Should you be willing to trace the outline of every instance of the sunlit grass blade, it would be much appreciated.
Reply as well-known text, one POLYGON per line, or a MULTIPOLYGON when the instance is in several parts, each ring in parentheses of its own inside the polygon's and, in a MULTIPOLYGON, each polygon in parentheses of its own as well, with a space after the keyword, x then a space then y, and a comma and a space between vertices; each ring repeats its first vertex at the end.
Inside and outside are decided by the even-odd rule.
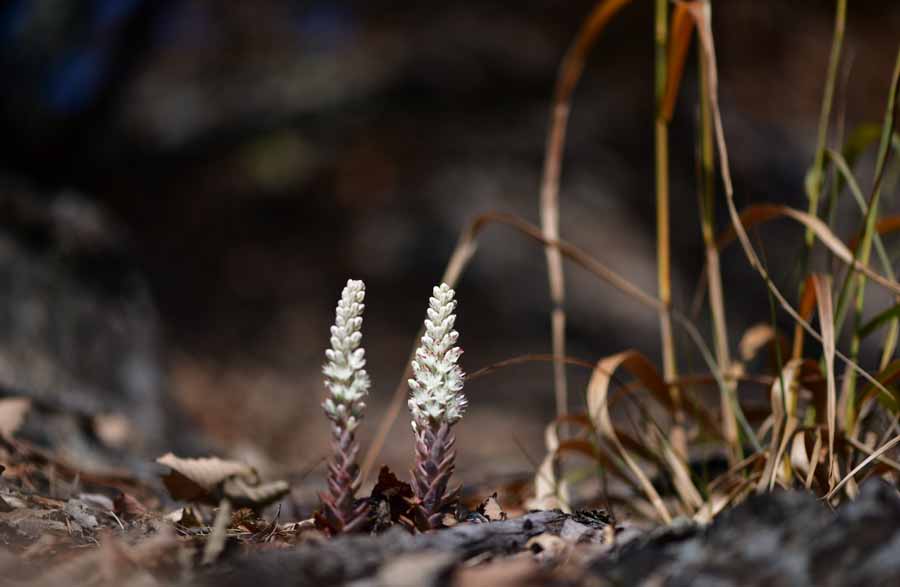
MULTIPOLYGON (((677 358, 672 324, 671 251, 669 153, 668 122, 663 113, 663 104, 667 81, 667 49, 669 29, 667 0, 655 0, 654 38, 655 42, 655 117, 654 136, 655 146, 654 157, 656 212, 657 273, 658 295, 663 307, 659 314, 663 367, 663 375, 669 382, 677 378, 677 358)), ((687 458, 687 441, 679 388, 673 385, 670 390, 675 406, 674 425, 670 433, 677 452, 687 458)))
MULTIPOLYGON (((849 188, 852 195, 864 217, 868 215, 868 208, 857 181, 846 160, 841 154, 831 150, 827 150, 830 159, 840 173, 849 188)), ((878 229, 877 221, 871 237, 886 277, 891 280, 896 280, 891 263, 883 244, 878 229)), ((898 320, 892 320, 883 347, 880 368, 885 368, 896 348, 898 336, 898 320)), ((844 316, 841 300, 839 300, 835 323, 836 332, 840 334, 844 316)), ((860 333, 861 328, 858 324, 854 336, 858 345, 863 337, 860 333)), ((849 248, 857 254, 858 240, 854 239, 849 248)), ((895 301, 900 303, 900 297, 895 296, 895 301)), ((846 290, 842 290, 843 295, 846 290)))
POLYGON ((716 240, 720 249, 724 247, 737 238, 746 252, 752 253, 753 263, 758 272, 766 273, 753 250, 748 238, 745 246, 746 229, 779 218, 789 218, 805 226, 838 258, 853 270, 896 294, 900 294, 900 283, 876 272, 856 258, 849 248, 831 230, 823 221, 808 214, 781 204, 764 203, 748 206, 739 215, 735 209, 732 227, 723 232, 716 240))
MULTIPOLYGON (((877 157, 873 186, 864 217, 862 238, 859 245, 854 251, 854 263, 864 267, 868 262, 875 233, 874 229, 878 215, 882 183, 884 174, 891 151, 890 142, 896 124, 898 89, 900 82, 900 50, 898 50, 896 61, 892 77, 882 136, 877 157)), ((850 356, 854 361, 858 357, 861 345, 861 341, 857 333, 862 324, 862 319, 867 275, 856 275, 856 297, 854 309, 854 333, 851 340, 850 356)), ((845 403, 849 411, 845 416, 847 430, 854 432, 856 423, 856 413, 852 411, 855 404, 853 400, 856 384, 856 376, 852 370, 847 370, 842 387, 849 400, 845 403)), ((838 305, 838 312, 841 313, 843 303, 846 299, 852 275, 848 273, 844 281, 838 305)))
MULTIPOLYGON (((743 226, 734 201, 734 193, 721 114, 718 102, 718 79, 716 66, 715 49, 709 18, 708 6, 702 9, 692 8, 691 12, 696 22, 704 58, 708 66, 707 87, 713 117, 716 143, 718 149, 720 162, 720 171, 725 190, 726 202, 732 223, 743 251, 749 263, 760 275, 783 309, 814 338, 821 342, 823 337, 807 321, 803 319, 769 278, 768 273, 761 264, 743 226)), ((867 380, 881 386, 874 378, 857 364, 836 350, 836 356, 844 362, 850 365, 867 380)), ((827 231, 831 234, 827 226, 818 221, 827 231)))
MULTIPOLYGON (((827 387, 827 420, 828 438, 829 472, 834 471, 834 442, 836 430, 836 388, 834 370, 835 343, 834 314, 832 302, 830 277, 818 274, 813 274, 813 283, 816 293, 818 312, 821 331, 827 387)), ((833 479, 829 477, 830 485, 833 479)))

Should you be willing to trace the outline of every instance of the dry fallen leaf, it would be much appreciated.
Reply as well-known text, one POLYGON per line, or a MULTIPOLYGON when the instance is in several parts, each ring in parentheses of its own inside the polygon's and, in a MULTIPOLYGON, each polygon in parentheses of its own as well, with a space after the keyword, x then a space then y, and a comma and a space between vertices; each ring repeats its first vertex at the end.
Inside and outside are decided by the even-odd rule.
POLYGON ((31 400, 27 398, 13 397, 15 398, 8 398, 0 399, 0 435, 7 436, 11 436, 19 429, 31 407, 31 400))
POLYGON ((181 458, 169 453, 157 459, 157 462, 172 469, 162 479, 171 496, 177 500, 206 503, 212 505, 218 504, 223 498, 227 498, 235 507, 263 507, 276 501, 288 493, 289 485, 284 481, 261 484, 257 472, 251 466, 235 461, 228 461, 213 457, 207 458, 181 458))
POLYGON ((497 497, 497 492, 495 492, 483 501, 478 507, 476 511, 490 521, 499 521, 507 519, 507 515, 500 506, 497 497))
POLYGON ((172 497, 177 500, 210 502, 214 505, 218 503, 218 499, 213 499, 211 495, 229 478, 240 477, 245 479, 252 484, 258 484, 259 480, 256 471, 251 467, 242 463, 223 460, 215 457, 205 458, 179 458, 170 452, 156 460, 160 464, 169 467, 172 471, 162 478, 167 489, 172 497))

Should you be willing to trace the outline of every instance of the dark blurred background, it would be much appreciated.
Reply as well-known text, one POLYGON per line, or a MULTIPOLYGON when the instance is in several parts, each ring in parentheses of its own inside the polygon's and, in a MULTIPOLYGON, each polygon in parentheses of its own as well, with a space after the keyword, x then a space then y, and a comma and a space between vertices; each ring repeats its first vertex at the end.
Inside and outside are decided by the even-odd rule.
MULTIPOLYGON (((593 2, 488 1, 230 2, 203 0, 8 0, 0 5, 0 153, 5 229, 16 257, 52 266, 30 274, 39 293, 28 290, 6 256, 2 279, 8 302, 0 373, 7 384, 70 390, 105 386, 129 398, 120 410, 162 449, 184 435, 203 434, 218 448, 300 469, 324 455, 327 429, 318 407, 324 392, 319 371, 337 297, 348 276, 366 280, 368 292, 364 334, 374 386, 363 441, 369 439, 402 372, 430 292, 468 220, 487 210, 509 211, 538 223, 538 186, 551 94, 558 63, 593 2), (85 293, 77 326, 46 310, 85 293)), ((652 141, 652 1, 637 0, 616 18, 593 52, 574 101, 561 190, 562 234, 647 290, 655 291, 652 141)), ((804 208, 803 177, 812 157, 832 28, 833 2, 735 0, 712 3, 721 75, 721 99, 740 204, 772 199, 804 208)), ((458 289, 461 340, 467 372, 518 354, 550 352, 548 291, 541 248, 505 228, 490 229, 458 289)), ((551 366, 531 363, 470 382, 471 411, 460 426, 460 470, 526 470, 541 453, 543 425, 554 415, 551 366)), ((845 128, 881 120, 900 27, 900 3, 871 0, 852 3, 836 110, 845 128)), ((657 316, 572 266, 567 269, 570 355, 591 360, 632 346, 658 358, 657 316)), ((691 58, 671 132, 675 304, 688 307, 703 263, 694 177, 695 65, 691 58)), ((753 322, 769 320, 766 296, 736 248, 722 256, 732 338, 753 322)), ((762 230, 777 277, 788 280, 803 232, 794 224, 762 230)), ((405 411, 386 447, 385 459, 402 472, 411 452, 405 411)), ((574 367, 569 376, 572 405, 579 406, 588 373, 574 367)), ((701 367, 697 358, 683 361, 683 370, 701 367)), ((871 162, 863 160, 861 176, 870 177, 871 162)))

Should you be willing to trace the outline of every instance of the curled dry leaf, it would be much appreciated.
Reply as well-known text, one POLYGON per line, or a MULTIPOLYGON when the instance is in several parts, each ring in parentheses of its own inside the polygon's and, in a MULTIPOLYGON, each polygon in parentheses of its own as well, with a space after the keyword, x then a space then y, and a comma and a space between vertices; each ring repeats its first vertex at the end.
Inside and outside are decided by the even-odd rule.
POLYGON ((590 417, 595 423, 597 430, 614 445, 620 456, 636 479, 661 520, 668 525, 673 518, 647 476, 622 443, 614 428, 609 412, 608 400, 610 383, 613 373, 621 367, 633 373, 663 406, 670 406, 670 399, 667 386, 650 362, 638 352, 630 350, 603 359, 597 363, 588 386, 587 397, 590 417))
POLYGON ((378 480, 371 493, 370 499, 374 520, 375 530, 382 530, 402 521, 412 519, 411 504, 414 496, 411 486, 397 477, 386 465, 380 469, 378 480))
POLYGON ((528 509, 542 510, 559 509, 565 512, 571 511, 568 505, 568 490, 564 480, 558 480, 556 472, 558 465, 558 451, 560 444, 557 419, 549 423, 545 431, 545 443, 547 450, 547 454, 540 465, 535 475, 534 488, 534 498, 525 503, 528 509))
POLYGON ((261 485, 257 472, 251 467, 243 463, 215 458, 181 458, 169 453, 157 459, 157 462, 170 468, 170 472, 162 477, 164 483, 171 496, 176 500, 206 503, 212 505, 218 504, 223 497, 227 497, 237 507, 262 507, 280 499, 289 491, 287 482, 279 481, 261 485))

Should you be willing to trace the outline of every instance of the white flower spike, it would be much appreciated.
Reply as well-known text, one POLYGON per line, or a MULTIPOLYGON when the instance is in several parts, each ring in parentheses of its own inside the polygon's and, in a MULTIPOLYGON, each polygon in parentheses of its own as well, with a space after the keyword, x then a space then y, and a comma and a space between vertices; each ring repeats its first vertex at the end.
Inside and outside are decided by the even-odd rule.
POLYGON ((462 418, 468 402, 463 394, 464 374, 457 363, 462 353, 461 349, 455 345, 459 336, 454 327, 456 317, 454 313, 457 303, 454 299, 455 293, 446 283, 433 288, 433 294, 430 298, 424 333, 412 364, 414 378, 408 381, 411 393, 408 403, 413 419, 413 430, 428 426, 434 427, 444 423, 452 425, 462 418))
POLYGON ((365 287, 362 281, 348 280, 336 309, 335 323, 331 328, 331 348, 325 351, 327 361, 323 368, 326 386, 330 394, 322 405, 325 413, 334 424, 351 431, 357 427, 365 409, 364 399, 368 394, 370 380, 365 368, 365 352, 361 345, 362 314, 364 309, 365 287))
POLYGON ((369 377, 365 369, 365 352, 361 345, 362 314, 364 309, 365 288, 362 281, 348 280, 336 309, 335 325, 331 327, 330 348, 325 352, 327 361, 323 367, 326 388, 330 392, 321 406, 332 424, 332 444, 333 454, 328 470, 328 491, 320 494, 326 520, 334 532, 350 532, 362 529, 367 520, 368 508, 366 501, 356 504, 355 493, 359 488, 360 480, 356 457, 359 450, 354 434, 366 408, 363 399, 367 396, 370 385, 369 377))
POLYGON ((416 461, 412 472, 413 480, 412 486, 416 499, 414 510, 417 525, 422 531, 442 527, 445 514, 451 512, 458 498, 458 488, 447 491, 449 482, 455 467, 455 438, 451 427, 462 418, 468 402, 463 394, 464 374, 457 363, 463 351, 457 346, 458 332, 454 330, 456 301, 454 291, 446 283, 433 288, 433 294, 430 298, 421 343, 412 362, 414 377, 408 381, 411 392, 408 404, 412 417, 412 426, 416 441, 416 461))

